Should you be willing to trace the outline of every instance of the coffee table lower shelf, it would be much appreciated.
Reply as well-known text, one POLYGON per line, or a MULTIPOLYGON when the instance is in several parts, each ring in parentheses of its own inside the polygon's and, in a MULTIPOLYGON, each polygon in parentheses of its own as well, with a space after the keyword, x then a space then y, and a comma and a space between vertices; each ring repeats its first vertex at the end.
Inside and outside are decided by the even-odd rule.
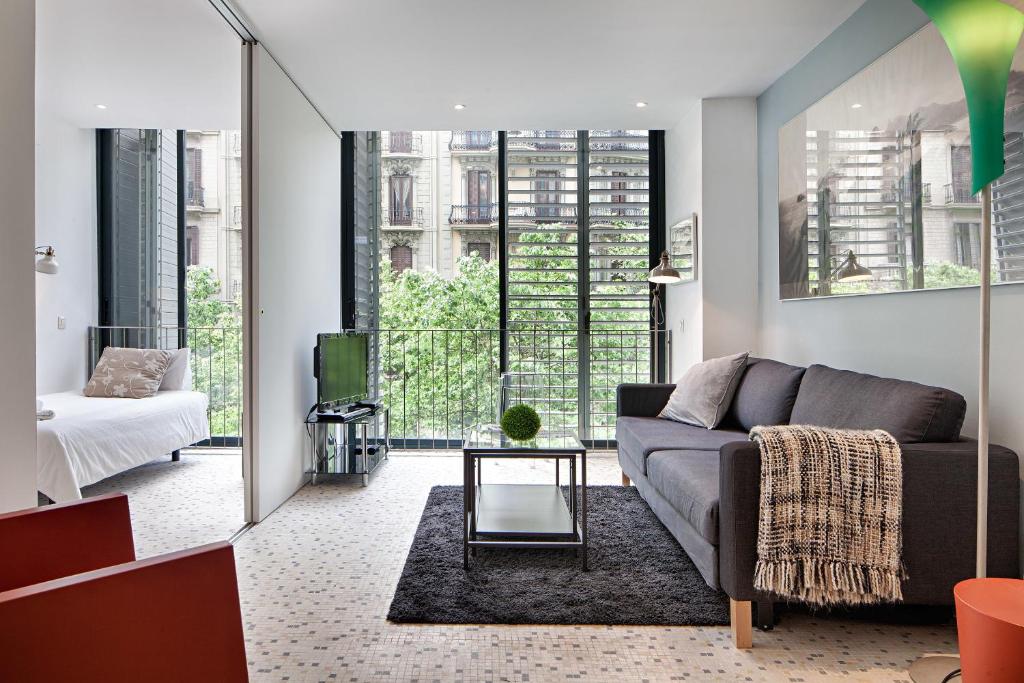
POLYGON ((527 484, 480 484, 476 489, 474 511, 467 512, 469 535, 466 544, 468 549, 484 547, 569 549, 577 549, 583 546, 583 531, 574 521, 572 512, 559 486, 527 484))

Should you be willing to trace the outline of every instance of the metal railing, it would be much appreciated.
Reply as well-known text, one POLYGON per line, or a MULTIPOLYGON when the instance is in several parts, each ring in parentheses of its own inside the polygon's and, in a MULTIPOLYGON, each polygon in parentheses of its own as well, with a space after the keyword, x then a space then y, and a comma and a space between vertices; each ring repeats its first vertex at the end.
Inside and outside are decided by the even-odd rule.
POLYGON ((409 131, 390 131, 385 134, 384 144, 383 148, 387 154, 422 155, 422 138, 420 134, 409 131))
POLYGON ((414 207, 410 208, 400 207, 391 207, 382 213, 382 227, 420 227, 423 223, 423 212, 421 207, 414 207))
POLYGON ((497 135, 492 131, 487 130, 483 131, 453 131, 449 146, 449 151, 488 151, 497 148, 497 135))
POLYGON ((358 330, 373 335, 370 347, 378 350, 376 358, 371 358, 371 393, 379 396, 390 409, 391 439, 398 448, 444 449, 461 447, 462 440, 474 425, 495 422, 508 401, 527 402, 535 407, 547 427, 571 429, 592 445, 612 445, 614 441, 616 387, 621 383, 653 381, 653 342, 657 336, 663 358, 669 358, 670 333, 639 329, 592 330, 584 334, 573 328, 526 327, 514 329, 392 329, 358 330), (507 367, 501 368, 501 347, 507 348, 507 367))
POLYGON ((104 348, 110 346, 134 348, 148 348, 172 350, 186 347, 190 349, 190 367, 192 379, 192 390, 206 394, 209 400, 207 413, 210 427, 211 439, 197 445, 220 447, 235 447, 241 444, 242 426, 243 374, 242 330, 240 325, 236 327, 167 327, 99 326, 89 328, 88 345, 89 375, 93 371, 104 348))
POLYGON ((197 206, 201 207, 205 206, 204 195, 204 188, 201 186, 196 184, 192 179, 186 182, 186 205, 191 206, 197 206))
POLYGON ((969 187, 950 184, 944 185, 945 193, 945 204, 961 203, 974 204, 980 202, 980 197, 971 193, 969 187))
POLYGON ((457 225, 489 224, 498 221, 498 204, 486 204, 474 205, 470 204, 468 205, 452 205, 448 224, 457 225))

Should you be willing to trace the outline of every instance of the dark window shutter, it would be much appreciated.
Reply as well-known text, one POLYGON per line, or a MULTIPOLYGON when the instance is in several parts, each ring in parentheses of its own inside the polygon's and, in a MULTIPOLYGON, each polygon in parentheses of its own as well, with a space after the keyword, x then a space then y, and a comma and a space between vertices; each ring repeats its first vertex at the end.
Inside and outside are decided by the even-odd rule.
POLYGON ((491 245, 487 242, 469 242, 467 249, 468 253, 471 254, 475 252, 479 255, 481 259, 488 263, 491 259, 491 245))
POLYGON ((413 254, 411 246, 401 245, 397 245, 391 248, 391 259, 393 271, 399 274, 412 267, 413 254))

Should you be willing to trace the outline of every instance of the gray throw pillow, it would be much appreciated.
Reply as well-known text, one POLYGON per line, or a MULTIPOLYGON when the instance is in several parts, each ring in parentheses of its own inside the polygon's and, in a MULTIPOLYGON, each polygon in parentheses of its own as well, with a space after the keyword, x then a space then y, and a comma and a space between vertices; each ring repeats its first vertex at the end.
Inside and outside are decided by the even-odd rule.
POLYGON ((157 392, 172 360, 172 353, 162 350, 106 347, 90 379, 83 392, 86 397, 135 398, 149 397, 157 392))
POLYGON ((674 390, 659 417, 679 422, 713 429, 719 425, 725 416, 734 396, 739 380, 746 365, 748 353, 744 352, 730 356, 712 359, 694 365, 679 379, 674 390))

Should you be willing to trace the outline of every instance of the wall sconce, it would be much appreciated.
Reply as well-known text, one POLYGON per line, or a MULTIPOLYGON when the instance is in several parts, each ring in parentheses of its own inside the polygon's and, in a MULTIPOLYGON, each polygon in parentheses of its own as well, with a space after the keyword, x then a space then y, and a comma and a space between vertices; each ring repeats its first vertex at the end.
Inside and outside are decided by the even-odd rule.
POLYGON ((38 256, 35 263, 35 270, 40 273, 54 275, 59 271, 59 265, 55 256, 55 251, 51 245, 44 245, 35 248, 35 255, 38 256))

